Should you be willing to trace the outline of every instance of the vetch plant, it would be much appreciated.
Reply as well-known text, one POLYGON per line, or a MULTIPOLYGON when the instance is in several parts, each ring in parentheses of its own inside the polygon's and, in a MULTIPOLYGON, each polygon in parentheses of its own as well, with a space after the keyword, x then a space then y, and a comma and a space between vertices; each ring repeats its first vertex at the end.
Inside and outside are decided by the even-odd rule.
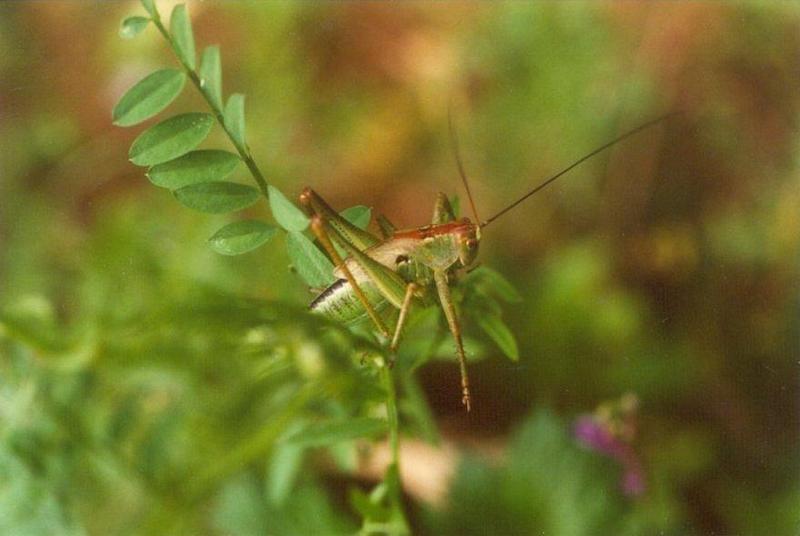
POLYGON ((174 7, 167 30, 152 0, 141 1, 150 17, 134 16, 123 21, 121 34, 126 37, 137 35, 151 22, 168 42, 182 69, 162 69, 148 76, 127 91, 112 112, 116 125, 133 126, 163 111, 181 93, 188 78, 204 98, 211 112, 184 113, 164 120, 139 134, 128 152, 132 163, 148 168, 147 175, 156 186, 169 189, 182 205, 206 213, 229 213, 247 208, 264 199, 277 226, 258 219, 239 220, 224 226, 208 239, 213 249, 224 255, 239 255, 264 245, 280 230, 286 233, 287 251, 296 271, 311 288, 323 289, 311 305, 311 309, 366 336, 377 350, 361 353, 361 361, 377 364, 385 416, 377 418, 362 406, 350 417, 304 427, 286 440, 293 445, 319 445, 387 433, 391 458, 384 481, 368 497, 355 495, 353 503, 362 515, 364 532, 406 533, 409 529, 400 502, 399 464, 400 408, 395 377, 399 378, 408 401, 405 418, 423 430, 432 430, 429 413, 413 382, 413 370, 440 354, 443 332, 450 331, 460 366, 462 402, 468 412, 472 404, 466 360, 481 354, 480 343, 473 340, 463 326, 475 327, 512 361, 520 359, 517 343, 501 316, 501 302, 520 301, 520 296, 502 276, 482 265, 466 271, 475 261, 483 229, 546 186, 596 154, 668 117, 662 116, 625 133, 580 158, 485 220, 479 217, 460 158, 452 119, 449 124, 459 174, 465 189, 474 221, 460 216, 457 204, 442 193, 437 196, 431 224, 400 231, 384 217, 377 218, 380 236, 365 230, 371 219, 370 208, 357 205, 338 214, 314 191, 306 187, 300 197, 305 213, 265 179, 254 160, 245 136, 244 95, 234 94, 224 100, 219 47, 205 47, 197 63, 193 30, 184 5, 174 7), (197 150, 216 123, 224 131, 237 153, 221 150, 197 150), (242 161, 248 169, 256 187, 226 180, 242 161), (396 357, 399 366, 391 370, 396 357))
MULTIPOLYGON (((126 39, 138 35, 151 23, 166 40, 182 68, 161 69, 144 78, 125 93, 112 112, 113 122, 120 126, 134 126, 162 112, 180 95, 188 79, 202 95, 211 111, 187 113, 168 118, 147 129, 134 140, 129 152, 130 161, 147 169, 147 176, 154 185, 170 190, 178 202, 189 208, 206 213, 234 212, 250 207, 260 199, 266 200, 277 226, 258 219, 239 220, 222 227, 209 238, 210 247, 223 255, 239 255, 253 250, 267 243, 280 230, 286 232, 288 253, 298 273, 309 286, 318 287, 333 283, 333 266, 304 232, 309 226, 309 218, 279 190, 265 180, 250 151, 245 132, 244 98, 242 94, 231 94, 223 104, 221 55, 218 46, 209 46, 203 50, 198 66, 191 23, 185 5, 178 5, 173 9, 167 29, 153 1, 142 0, 147 16, 132 16, 123 21, 120 33, 126 39), (236 152, 218 149, 197 150, 216 123, 224 131, 236 152), (256 186, 225 181, 243 161, 256 186)), ((358 438, 371 437, 388 432, 393 460, 383 481, 362 505, 365 532, 377 530, 393 534, 408 534, 408 525, 401 507, 398 465, 399 424, 396 392, 390 371, 379 347, 369 350, 352 348, 355 353, 375 355, 380 368, 386 411, 386 418, 357 417, 301 426, 285 439, 284 446, 278 449, 275 459, 284 460, 288 455, 297 465, 301 451, 309 447, 335 445, 358 438)), ((365 227, 370 218, 370 209, 358 205, 342 213, 353 224, 365 227)))
MULTIPOLYGON (((224 99, 220 50, 215 46, 205 47, 197 63, 193 31, 185 5, 174 7, 167 29, 153 1, 142 1, 148 16, 132 16, 123 21, 120 34, 128 39, 139 34, 151 23, 166 40, 181 66, 153 72, 128 90, 111 113, 116 126, 134 126, 162 112, 180 95, 189 79, 205 100, 211 112, 192 112, 170 117, 146 129, 134 140, 128 155, 134 164, 147 168, 147 176, 154 185, 170 190, 178 203, 204 213, 229 213, 250 207, 261 199, 266 200, 276 225, 257 219, 243 219, 224 226, 209 238, 210 247, 224 255, 244 254, 265 244, 279 231, 286 233, 287 252, 296 271, 311 288, 327 288, 336 283, 334 263, 339 255, 356 254, 348 243, 338 242, 324 254, 308 235, 311 220, 279 190, 267 182, 250 152, 245 132, 244 95, 234 94, 224 99), (215 125, 223 130, 236 152, 219 149, 197 149, 215 125), (244 162, 255 184, 239 184, 226 179, 244 162)), ((445 320, 436 308, 425 308, 406 319, 407 348, 401 348, 400 365, 392 370, 393 357, 386 350, 390 333, 384 329, 375 334, 380 345, 352 350, 356 355, 377 365, 385 410, 382 418, 370 414, 301 425, 287 438, 275 458, 297 460, 297 454, 285 454, 315 446, 333 446, 358 438, 388 435, 391 458, 384 481, 368 495, 354 493, 353 506, 362 514, 364 533, 406 534, 409 528, 400 502, 399 447, 401 413, 394 376, 398 376, 405 392, 403 411, 406 424, 432 440, 437 435, 426 403, 413 379, 413 370, 441 354, 442 339, 438 335, 431 340, 430 333, 441 333, 445 320)), ((517 301, 520 297, 500 275, 482 266, 466 276, 463 288, 455 289, 451 302, 475 312, 465 316, 481 329, 512 359, 518 359, 518 350, 510 331, 501 320, 498 300, 517 301)), ((327 220, 348 227, 348 232, 364 232, 372 217, 369 207, 355 206, 336 214, 326 214, 327 220)), ((481 355, 480 346, 469 337, 464 341, 474 357, 481 355)), ((460 335, 457 339, 462 365, 465 356, 460 335)), ((398 351, 396 336, 390 349, 393 355, 398 351)), ((456 212, 447 204, 451 219, 456 212)))

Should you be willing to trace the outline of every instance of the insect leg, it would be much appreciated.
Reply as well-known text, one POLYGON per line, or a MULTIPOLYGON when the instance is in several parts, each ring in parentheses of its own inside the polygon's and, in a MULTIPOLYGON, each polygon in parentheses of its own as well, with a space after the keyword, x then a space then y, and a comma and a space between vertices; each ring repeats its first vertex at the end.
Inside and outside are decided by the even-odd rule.
POLYGON ((361 302, 370 317, 380 332, 388 338, 390 334, 388 329, 365 295, 352 273, 334 247, 323 223, 320 215, 316 214, 312 216, 311 227, 312 231, 333 260, 337 267, 341 269, 356 295, 361 302))
POLYGON ((407 285, 405 295, 395 328, 395 332, 390 347, 391 352, 395 352, 399 344, 400 335, 405 324, 410 307, 414 292, 415 292, 418 286, 412 282, 407 285))
POLYGON ((471 402, 466 364, 466 358, 463 346, 460 326, 451 297, 450 290, 445 272, 440 270, 434 270, 434 278, 440 301, 448 323, 449 328, 452 334, 456 344, 456 349, 460 367, 462 392, 462 402, 466 407, 467 411, 470 411, 471 402))
POLYGON ((318 194, 313 190, 306 187, 300 196, 300 202, 311 215, 316 214, 320 215, 329 226, 336 230, 338 235, 342 236, 346 240, 357 247, 359 250, 363 250, 380 242, 380 240, 369 232, 361 229, 351 223, 341 216, 318 194))
POLYGON ((324 224, 326 230, 333 240, 336 240, 337 244, 346 250, 349 256, 345 263, 353 262, 363 273, 364 277, 368 278, 372 282, 383 297, 398 309, 402 307, 405 292, 406 282, 399 274, 372 258, 353 244, 342 237, 334 227, 324 224))

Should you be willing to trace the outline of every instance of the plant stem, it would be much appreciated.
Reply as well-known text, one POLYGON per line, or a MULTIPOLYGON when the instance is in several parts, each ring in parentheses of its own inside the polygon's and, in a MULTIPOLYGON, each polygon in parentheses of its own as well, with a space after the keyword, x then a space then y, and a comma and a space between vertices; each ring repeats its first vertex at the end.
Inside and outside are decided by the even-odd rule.
POLYGON ((391 459, 391 464, 396 466, 399 471, 399 422, 396 395, 396 390, 389 365, 384 364, 381 369, 382 378, 387 395, 386 404, 389 433, 389 440, 391 459))
POLYGON ((215 118, 245 163, 264 197, 269 199, 268 189, 268 185, 252 156, 249 149, 246 144, 240 144, 228 129, 225 123, 223 111, 217 107, 208 94, 203 88, 201 80, 199 76, 195 70, 185 63, 178 53, 174 42, 169 32, 164 26, 159 17, 153 17, 152 20, 159 31, 169 44, 179 62, 190 79, 202 96, 211 110, 215 118))
POLYGON ((390 463, 387 469, 385 478, 389 485, 389 499, 392 504, 392 508, 396 516, 395 523, 396 534, 410 534, 410 529, 402 505, 401 495, 402 487, 400 479, 399 442, 399 422, 396 390, 392 370, 388 364, 384 363, 380 370, 386 393, 386 405, 389 436, 390 458, 390 463))

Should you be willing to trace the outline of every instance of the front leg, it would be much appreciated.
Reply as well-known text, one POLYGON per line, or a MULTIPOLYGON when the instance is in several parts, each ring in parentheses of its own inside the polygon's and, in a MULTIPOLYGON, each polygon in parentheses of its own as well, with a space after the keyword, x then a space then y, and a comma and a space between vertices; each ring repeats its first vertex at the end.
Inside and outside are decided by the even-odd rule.
POLYGON ((460 326, 452 300, 446 274, 444 271, 438 270, 434 272, 434 278, 440 301, 448 323, 449 328, 452 334, 456 344, 456 349, 460 367, 462 392, 462 404, 466 406, 466 410, 470 412, 471 406, 471 401, 466 364, 466 358, 463 345, 460 326))

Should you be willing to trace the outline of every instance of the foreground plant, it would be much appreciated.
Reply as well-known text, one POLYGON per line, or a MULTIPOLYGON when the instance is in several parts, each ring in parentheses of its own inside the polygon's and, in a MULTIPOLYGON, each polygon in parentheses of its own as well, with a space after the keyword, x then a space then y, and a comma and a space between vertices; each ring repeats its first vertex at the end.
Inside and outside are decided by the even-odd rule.
MULTIPOLYGON (((298 433, 294 440, 318 445, 388 432, 391 460, 383 483, 367 497, 354 496, 353 505, 362 513, 364 532, 406 533, 409 529, 400 503, 399 462, 400 414, 396 383, 398 377, 409 399, 415 398, 412 372, 439 352, 441 327, 446 326, 453 338, 461 373, 461 400, 468 411, 473 403, 468 381, 463 323, 476 326, 514 361, 520 357, 514 337, 501 318, 500 301, 519 301, 519 295, 503 277, 483 266, 466 273, 466 269, 475 261, 482 230, 574 167, 625 138, 662 121, 664 117, 646 123, 601 146, 543 182, 486 220, 480 220, 456 147, 456 160, 474 219, 459 218, 457 206, 443 194, 438 195, 431 224, 417 228, 399 231, 384 217, 377 218, 380 236, 366 230, 372 216, 369 208, 357 205, 338 214, 313 190, 306 188, 300 198, 308 216, 263 177, 246 141, 243 94, 234 94, 224 100, 219 47, 204 48, 198 65, 192 28, 185 5, 175 6, 167 29, 152 0, 141 0, 148 14, 123 20, 121 35, 132 38, 152 23, 171 46, 182 69, 162 69, 146 77, 126 92, 112 112, 115 125, 133 126, 163 111, 182 91, 188 78, 204 98, 212 113, 185 113, 162 121, 138 135, 129 152, 132 163, 148 168, 147 177, 156 185, 170 190, 182 205, 207 213, 235 212, 250 207, 260 199, 266 201, 277 226, 259 219, 244 219, 227 224, 208 238, 212 248, 223 255, 238 255, 265 245, 279 230, 285 231, 288 253, 297 272, 311 288, 322 289, 310 308, 362 333, 365 325, 376 350, 361 353, 361 359, 378 365, 386 418, 353 415, 347 419, 327 422, 298 433), (196 149, 216 123, 226 134, 236 152, 196 149), (246 166, 256 186, 226 181, 241 162, 246 166), (422 349, 412 344, 399 346, 401 335, 412 341, 415 329, 424 333, 423 339, 434 342, 422 349), (402 355, 409 345, 414 349, 410 356, 402 355), (391 367, 398 355, 400 367, 391 367)), ((423 422, 428 418, 425 405, 417 395, 406 418, 423 422)), ((455 144, 455 132, 451 121, 450 132, 455 144)))

